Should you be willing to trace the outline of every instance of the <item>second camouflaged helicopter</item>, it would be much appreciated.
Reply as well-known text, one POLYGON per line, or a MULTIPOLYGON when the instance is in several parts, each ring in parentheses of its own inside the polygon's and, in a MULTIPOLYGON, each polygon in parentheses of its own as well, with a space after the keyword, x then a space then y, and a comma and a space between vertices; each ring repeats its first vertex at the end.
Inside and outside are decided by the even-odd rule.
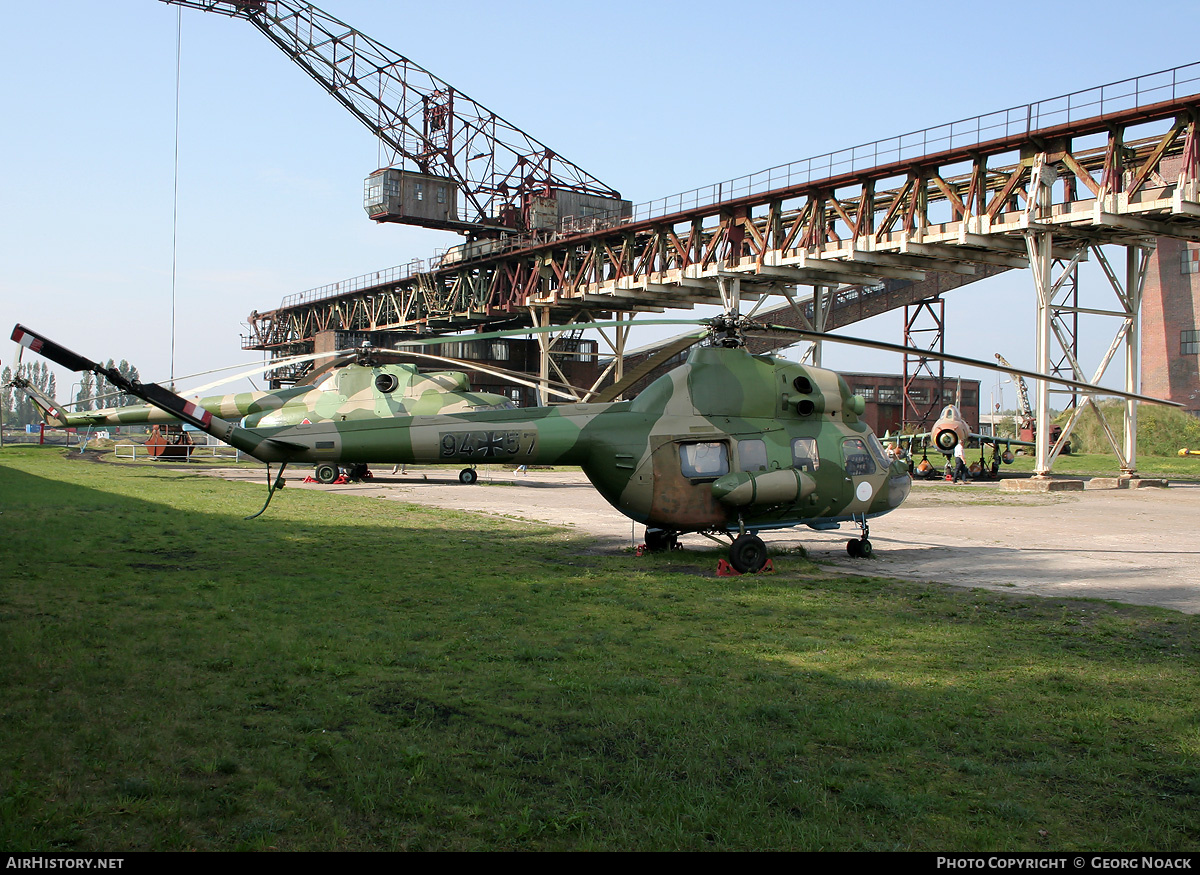
MULTIPOLYGON (((268 464, 268 494, 264 512, 289 462, 504 463, 578 465, 602 496, 621 513, 647 526, 646 541, 650 549, 671 548, 680 533, 697 532, 731 539, 730 562, 740 572, 758 572, 766 563, 766 547, 756 531, 804 525, 829 530, 846 521, 860 527, 863 534, 846 545, 851 556, 870 556, 868 520, 900 507, 913 484, 906 463, 888 459, 875 435, 860 418, 865 404, 836 372, 747 352, 742 337, 748 323, 735 313, 712 320, 708 345, 695 347, 686 363, 661 377, 630 401, 320 422, 249 428, 228 423, 156 384, 134 382, 17 324, 11 338, 65 368, 103 374, 111 383, 268 464), (270 479, 270 463, 281 463, 276 479, 270 479)), ((812 337, 810 332, 766 326, 812 337)))
MULTIPOLYGON (((419 372, 412 364, 381 362, 382 351, 365 348, 338 358, 318 371, 307 383, 271 391, 242 392, 198 397, 191 402, 214 416, 236 421, 246 428, 276 428, 330 421, 351 421, 365 419, 509 409, 516 405, 503 395, 471 391, 466 374, 458 371, 419 372)), ((180 422, 174 414, 149 404, 72 412, 19 378, 13 381, 38 406, 47 425, 79 428, 180 422)), ((340 473, 336 461, 321 461, 315 466, 314 476, 320 483, 333 483, 340 473)), ((365 461, 344 466, 349 479, 360 479, 367 470, 365 461)), ((463 483, 474 483, 478 477, 474 468, 466 467, 458 475, 463 483)))

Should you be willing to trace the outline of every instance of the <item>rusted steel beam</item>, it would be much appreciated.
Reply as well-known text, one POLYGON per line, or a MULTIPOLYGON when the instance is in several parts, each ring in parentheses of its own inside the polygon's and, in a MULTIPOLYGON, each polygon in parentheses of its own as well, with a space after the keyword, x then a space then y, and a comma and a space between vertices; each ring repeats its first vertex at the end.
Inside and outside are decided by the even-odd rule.
MULTIPOLYGON (((299 306, 253 315, 249 348, 277 348, 303 342, 314 330, 341 327, 397 328, 414 325, 434 314, 474 313, 519 314, 527 301, 585 297, 595 306, 599 285, 629 277, 656 278, 666 271, 692 269, 707 274, 719 265, 744 269, 746 257, 760 273, 799 248, 820 257, 821 250, 843 248, 852 240, 874 241, 854 248, 886 247, 895 252, 899 241, 921 241, 930 227, 930 205, 943 203, 953 222, 990 220, 992 229, 960 249, 962 261, 991 262, 1011 258, 993 231, 999 226, 1015 227, 1011 215, 1028 197, 1026 184, 1031 156, 1039 151, 1060 168, 1064 186, 1057 207, 1066 212, 1079 198, 1078 180, 1091 198, 1119 192, 1128 180, 1128 196, 1148 189, 1166 156, 1182 157, 1182 180, 1197 180, 1196 97, 1156 117, 1175 119, 1171 130, 1154 138, 1129 143, 1128 124, 1155 116, 1151 108, 1102 116, 1069 130, 1048 129, 1006 139, 766 192, 589 233, 566 235, 544 241, 530 240, 467 265, 416 273, 385 284, 316 300, 306 300, 299 306), (1073 149, 1074 138, 1097 128, 1104 120, 1109 137, 1104 148, 1073 149), (1014 166, 989 168, 989 160, 1018 149, 1025 159, 1014 166), (386 295, 389 307, 353 303, 369 294, 386 295), (895 188, 878 190, 888 178, 904 178, 895 188), (752 219, 752 209, 765 207, 768 213, 752 219), (689 233, 682 239, 675 229, 687 223, 689 233), (969 160, 969 175, 953 169, 969 160)), ((1150 216, 1132 215, 1112 219, 1113 233, 1183 232, 1150 216)), ((630 307, 629 301, 614 302, 613 310, 630 307)), ((1108 204, 1099 217, 1116 216, 1108 204)), ((982 233, 972 224, 964 238, 982 233)))

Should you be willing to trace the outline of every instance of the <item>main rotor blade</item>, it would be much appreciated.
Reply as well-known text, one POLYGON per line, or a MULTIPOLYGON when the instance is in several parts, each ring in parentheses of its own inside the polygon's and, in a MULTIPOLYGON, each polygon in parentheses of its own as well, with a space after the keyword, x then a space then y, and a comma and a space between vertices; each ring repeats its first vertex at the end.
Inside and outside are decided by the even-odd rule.
POLYGON ((594 328, 631 327, 672 325, 686 325, 693 326, 709 324, 709 319, 651 319, 634 321, 628 320, 612 320, 549 326, 536 326, 481 333, 442 335, 402 340, 397 344, 397 348, 413 345, 430 345, 455 342, 496 339, 521 336, 529 334, 541 334, 594 328))
POLYGON ((234 426, 157 384, 131 381, 114 368, 110 368, 79 355, 17 323, 12 334, 13 340, 55 363, 72 371, 79 372, 88 371, 105 377, 109 382, 128 393, 134 395, 188 423, 227 442, 229 434, 234 430, 234 426))
MULTIPOLYGON (((344 355, 340 355, 336 358, 325 364, 314 368, 305 375, 301 380, 296 383, 297 386, 310 385, 315 385, 317 380, 334 369, 350 364, 358 357, 356 352, 352 352, 344 355)), ((375 352, 374 347, 371 351, 375 352)))
POLYGON ((1180 403, 1110 388, 1068 378, 1012 367, 1002 367, 993 363, 947 353, 941 353, 879 341, 813 331, 775 324, 760 325, 759 328, 793 334, 812 340, 830 341, 903 354, 909 354, 1002 373, 1013 373, 1033 379, 1056 383, 1091 393, 1110 395, 1131 400, 1177 407, 1184 407, 1180 403))
MULTIPOLYGON (((454 365, 464 370, 473 370, 501 377, 531 380, 530 372, 510 370, 496 365, 488 365, 481 367, 480 362, 406 350, 388 349, 374 349, 373 354, 378 360, 388 359, 401 363, 406 357, 418 357, 454 365)), ((580 387, 559 380, 547 378, 548 385, 580 393, 585 392, 580 387)))
MULTIPOLYGON (((408 350, 395 350, 400 355, 422 358, 455 365, 512 381, 530 388, 539 389, 543 388, 537 383, 529 380, 529 375, 490 366, 481 365, 477 362, 472 362, 408 350)), ((573 391, 579 391, 577 387, 555 380, 548 380, 549 385, 545 387, 547 392, 574 401, 579 401, 578 396, 553 387, 564 386, 573 391)))
POLYGON ((287 357, 260 364, 252 368, 207 384, 186 390, 188 395, 198 395, 199 393, 236 380, 245 377, 251 376, 259 372, 268 371, 287 365, 329 356, 337 356, 354 352, 353 348, 287 357))

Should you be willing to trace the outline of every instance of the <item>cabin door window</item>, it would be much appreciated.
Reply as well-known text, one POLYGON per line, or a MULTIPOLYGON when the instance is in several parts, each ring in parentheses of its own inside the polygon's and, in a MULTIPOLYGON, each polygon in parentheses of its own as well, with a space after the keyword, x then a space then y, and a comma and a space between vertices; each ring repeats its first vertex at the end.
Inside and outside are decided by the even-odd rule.
POLYGON ((729 472, 729 456, 727 444, 723 442, 690 442, 680 444, 679 449, 682 474, 689 479, 715 479, 729 472))
POLYGON ((792 440, 792 457, 793 467, 810 474, 814 474, 819 466, 819 457, 816 439, 811 437, 801 437, 792 440))
POLYGON ((768 463, 766 444, 763 439, 747 439, 738 441, 738 454, 739 470, 747 472, 763 471, 767 469, 768 463))

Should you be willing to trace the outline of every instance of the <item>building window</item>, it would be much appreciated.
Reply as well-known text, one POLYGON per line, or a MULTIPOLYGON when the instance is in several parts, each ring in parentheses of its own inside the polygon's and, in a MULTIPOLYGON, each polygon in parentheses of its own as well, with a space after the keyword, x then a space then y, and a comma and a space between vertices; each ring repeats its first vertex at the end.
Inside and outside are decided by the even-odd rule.
POLYGON ((889 387, 878 387, 878 403, 888 403, 897 404, 901 403, 902 398, 901 393, 901 388, 897 386, 889 387))
POLYGON ((856 394, 863 398, 867 403, 875 400, 875 386, 859 386, 854 389, 854 394, 856 394))
POLYGON ((1181 274, 1189 274, 1200 273, 1200 249, 1184 248, 1181 252, 1181 274))
POLYGON ((1200 354, 1200 330, 1183 330, 1181 333, 1181 355, 1196 355, 1200 354))

